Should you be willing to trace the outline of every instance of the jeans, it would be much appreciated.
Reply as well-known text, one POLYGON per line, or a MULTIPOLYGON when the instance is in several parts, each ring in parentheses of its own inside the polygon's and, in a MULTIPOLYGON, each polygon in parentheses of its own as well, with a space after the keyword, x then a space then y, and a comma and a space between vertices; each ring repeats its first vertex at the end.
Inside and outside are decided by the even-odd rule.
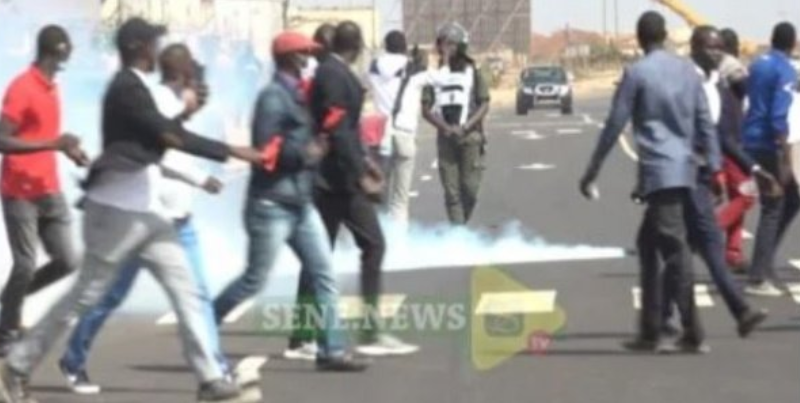
POLYGON ((62 194, 57 194, 33 200, 27 200, 4 198, 3 203, 3 210, 8 238, 13 260, 11 272, 2 294, 2 310, 0 316, 0 334, 6 334, 21 328, 21 313, 25 297, 51 285, 77 269, 79 257, 72 241, 71 220, 69 208, 62 194), (51 261, 37 270, 36 256, 39 239, 51 261))
MULTIPOLYGON (((754 249, 750 271, 750 282, 757 284, 767 280, 777 280, 774 265, 775 256, 787 230, 800 209, 800 195, 796 181, 793 177, 789 183, 784 185, 784 195, 779 197, 771 197, 764 195, 760 196, 761 214, 757 230, 754 249)), ((781 154, 776 152, 766 152, 758 151, 752 153, 758 163, 761 167, 779 178, 781 154)))
POLYGON ((674 299, 679 311, 686 341, 699 344, 703 341, 704 335, 695 303, 691 252, 688 245, 684 207, 688 205, 691 189, 677 188, 657 191, 646 196, 647 207, 637 240, 640 263, 640 277, 642 296, 642 308, 640 314, 640 339, 653 342, 658 341, 661 336, 663 313, 662 305, 668 301, 662 294, 665 278, 674 283, 674 299))
MULTIPOLYGON (((714 213, 714 197, 710 185, 710 174, 700 178, 697 188, 692 193, 685 208, 686 223, 689 235, 689 243, 700 255, 707 267, 717 288, 734 318, 738 320, 749 310, 749 306, 743 296, 727 267, 725 259, 725 250, 723 234, 719 228, 714 213)), ((665 300, 669 302, 664 305, 666 310, 665 320, 670 319, 674 299, 676 295, 675 288, 678 284, 675 278, 666 278, 664 282, 664 289, 665 300)))
MULTIPOLYGON (((144 262, 139 259, 135 259, 124 265, 111 289, 98 305, 86 312, 81 318, 74 330, 67 345, 67 349, 61 360, 61 364, 72 372, 84 371, 93 341, 112 312, 122 304, 131 290, 144 262)), ((208 327, 207 334, 211 344, 217 348, 217 358, 220 365, 228 372, 228 365, 223 356, 220 347, 219 332, 214 319, 210 294, 202 261, 197 234, 191 219, 177 221, 175 225, 180 243, 185 251, 189 260, 190 267, 205 305, 204 310, 208 327)))
POLYGON ((67 329, 71 321, 99 303, 108 292, 119 275, 123 264, 139 257, 164 289, 177 316, 184 357, 201 383, 223 379, 226 374, 217 359, 218 348, 208 336, 209 324, 205 309, 207 305, 189 269, 187 254, 180 244, 172 222, 153 213, 130 212, 100 204, 89 200, 85 207, 83 235, 86 247, 84 263, 72 288, 55 304, 41 321, 26 334, 21 341, 13 345, 8 356, 7 364, 19 374, 30 375, 41 362, 59 336, 67 329))
POLYGON ((253 297, 265 287, 269 273, 275 265, 282 248, 287 242, 302 264, 301 275, 307 275, 310 279, 324 323, 319 324, 322 330, 318 338, 320 349, 319 354, 321 358, 342 354, 345 347, 344 336, 337 313, 338 293, 333 274, 332 253, 322 220, 316 208, 310 203, 297 206, 285 205, 262 199, 251 198, 248 202, 245 214, 246 230, 249 237, 248 262, 244 274, 228 286, 214 302, 215 315, 218 323, 239 304, 253 297))

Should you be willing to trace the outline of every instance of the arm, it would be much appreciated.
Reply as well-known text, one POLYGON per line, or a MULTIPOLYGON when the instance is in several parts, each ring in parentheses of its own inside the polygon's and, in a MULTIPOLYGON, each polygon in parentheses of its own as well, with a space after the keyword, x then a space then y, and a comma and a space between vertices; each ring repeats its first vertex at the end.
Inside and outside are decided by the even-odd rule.
POLYGON ((744 172, 751 172, 756 164, 754 160, 742 151, 735 139, 739 136, 741 120, 737 117, 741 115, 741 111, 737 110, 741 106, 736 100, 731 89, 721 89, 722 107, 718 129, 720 142, 723 155, 729 158, 744 172))
POLYGON ((426 86, 423 92, 422 103, 423 108, 422 109, 423 118, 437 129, 441 133, 445 135, 451 134, 452 128, 437 114, 433 111, 433 107, 435 95, 432 86, 426 86))
POLYGON ((5 154, 25 154, 46 151, 62 150, 58 140, 37 141, 23 140, 15 136, 18 129, 18 126, 8 119, 4 117, 0 121, 0 153, 5 154))
POLYGON ((693 76, 696 80, 695 91, 695 128, 697 137, 696 139, 697 143, 702 149, 705 154, 709 168, 713 172, 720 172, 722 165, 722 157, 720 147, 720 142, 718 129, 711 116, 708 100, 699 78, 692 71, 693 76))
POLYGON ((777 144, 783 144, 788 136, 789 130, 788 116, 794 98, 793 91, 797 81, 797 77, 794 71, 789 69, 779 71, 776 84, 774 96, 772 102, 770 121, 771 121, 771 129, 777 144))
POLYGON ((141 136, 153 136, 166 147, 178 149, 196 156, 222 162, 230 156, 242 157, 244 155, 235 155, 236 150, 220 142, 205 138, 185 130, 177 120, 168 119, 159 112, 153 98, 143 84, 119 87, 116 94, 112 94, 117 102, 117 106, 119 113, 119 118, 135 124, 140 130, 141 136))
POLYGON ((347 86, 348 82, 337 75, 333 71, 327 69, 318 71, 315 81, 316 91, 315 95, 321 98, 322 107, 325 114, 322 120, 322 131, 329 139, 339 164, 347 172, 353 173, 357 178, 361 178, 366 174, 367 169, 362 146, 358 133, 354 133, 348 129, 348 122, 347 101, 348 95, 347 86))
POLYGON ((192 186, 199 188, 206 184, 211 177, 205 170, 199 168, 189 160, 189 156, 180 152, 171 150, 166 153, 160 165, 163 173, 166 177, 179 180, 192 186))
POLYGON ((464 129, 465 133, 471 133, 477 126, 483 122, 489 111, 490 107, 490 95, 488 86, 482 76, 473 65, 475 79, 476 91, 475 91, 477 103, 479 107, 466 123, 464 129))
POLYGON ((296 172, 304 169, 307 165, 306 156, 303 149, 293 142, 286 141, 286 132, 287 128, 283 123, 286 117, 286 108, 279 96, 275 91, 262 93, 257 104, 253 127, 253 147, 262 151, 265 158, 264 169, 270 172, 278 171, 289 172, 296 172))
POLYGON ((586 171, 584 182, 594 182, 600 170, 605 159, 615 145, 618 139, 628 122, 631 118, 637 95, 637 84, 633 75, 627 70, 626 70, 615 94, 611 112, 608 117, 586 171))

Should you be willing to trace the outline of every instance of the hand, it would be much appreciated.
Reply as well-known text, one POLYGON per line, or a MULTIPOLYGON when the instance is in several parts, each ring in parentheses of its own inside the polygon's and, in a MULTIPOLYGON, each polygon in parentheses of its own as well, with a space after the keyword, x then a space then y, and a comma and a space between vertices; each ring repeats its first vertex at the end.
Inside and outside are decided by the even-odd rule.
POLYGON ((81 142, 79 137, 75 135, 69 133, 65 133, 56 139, 55 144, 55 149, 67 153, 71 149, 79 147, 81 142))
POLYGON ((726 182, 724 173, 720 171, 715 173, 712 178, 711 183, 711 188, 714 195, 718 201, 718 205, 722 199, 725 193, 726 186, 726 182))
POLYGON ((384 182, 384 176, 382 168, 371 158, 367 158, 366 161, 367 175, 372 177, 372 178, 381 182, 384 182))
POLYGON ((450 130, 451 130, 452 135, 458 138, 462 138, 466 136, 466 131, 463 127, 459 126, 452 126, 450 130))
POLYGON ((196 96, 199 107, 201 108, 207 104, 210 97, 210 90, 207 84, 203 82, 198 82, 193 85, 192 88, 196 96))
POLYGON ((210 177, 202 186, 203 190, 210 194, 219 194, 222 190, 224 186, 222 182, 218 178, 214 177, 210 177))
POLYGON ((91 161, 87 155, 79 146, 75 146, 64 151, 66 156, 71 160, 79 167, 88 167, 91 161))
POLYGON ((384 182, 375 178, 368 174, 362 177, 359 182, 361 189, 365 192, 368 197, 374 201, 380 201, 382 192, 383 192, 384 182))
POLYGON ((315 165, 324 158, 328 151, 328 146, 327 142, 319 139, 315 139, 308 143, 305 150, 306 156, 310 164, 311 165, 315 165))
POLYGON ((264 164, 264 158, 261 152, 255 149, 250 147, 234 146, 230 146, 230 155, 234 158, 251 164, 260 165, 264 164))
POLYGON ((783 194, 783 188, 775 177, 771 174, 763 170, 757 170, 753 175, 760 193, 768 197, 781 197, 783 194))
POLYGON ((580 180, 580 192, 586 199, 591 200, 595 200, 599 199, 599 190, 595 182, 595 176, 588 173, 580 180))

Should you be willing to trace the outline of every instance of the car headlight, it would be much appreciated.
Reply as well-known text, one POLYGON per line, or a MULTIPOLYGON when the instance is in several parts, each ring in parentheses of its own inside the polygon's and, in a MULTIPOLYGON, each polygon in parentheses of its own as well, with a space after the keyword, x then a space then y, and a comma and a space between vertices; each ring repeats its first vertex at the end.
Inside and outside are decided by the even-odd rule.
POLYGON ((527 95, 531 95, 535 92, 534 91, 532 88, 528 87, 524 87, 522 90, 523 93, 527 95))

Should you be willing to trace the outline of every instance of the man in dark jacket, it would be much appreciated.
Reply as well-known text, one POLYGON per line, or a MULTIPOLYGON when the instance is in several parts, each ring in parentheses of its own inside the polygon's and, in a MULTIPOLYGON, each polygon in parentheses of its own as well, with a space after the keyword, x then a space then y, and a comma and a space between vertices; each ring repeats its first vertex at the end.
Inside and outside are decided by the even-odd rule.
POLYGON ((161 173, 158 165, 167 148, 175 148, 197 156, 223 162, 231 156, 257 165, 262 162, 261 153, 251 148, 233 147, 195 135, 182 128, 179 120, 170 120, 160 113, 150 92, 148 74, 154 70, 157 56, 157 40, 165 31, 164 27, 152 25, 139 17, 124 22, 117 33, 116 42, 122 61, 122 67, 109 86, 103 101, 102 118, 103 151, 101 156, 93 165, 87 185, 83 231, 86 248, 83 266, 73 288, 55 304, 48 314, 17 343, 12 346, 6 362, 0 368, 0 399, 15 403, 28 401, 27 379, 73 319, 98 303, 117 276, 123 263, 137 257, 141 258, 168 293, 178 320, 186 357, 200 383, 198 402, 220 402, 243 401, 238 385, 230 380, 215 355, 217 351, 210 338, 206 337, 209 326, 202 298, 189 268, 188 258, 180 243, 172 221, 161 213, 157 191, 161 173))
MULTIPOLYGON (((340 225, 344 224, 352 233, 361 252, 361 290, 368 312, 365 331, 357 351, 362 354, 378 356, 412 354, 418 349, 380 331, 376 316, 381 288, 382 265, 385 252, 385 239, 378 220, 374 201, 382 192, 383 178, 378 166, 368 158, 359 135, 359 127, 364 99, 364 88, 349 66, 358 59, 363 47, 363 39, 360 28, 354 22, 345 22, 337 26, 333 42, 332 54, 318 67, 311 92, 310 107, 316 125, 322 137, 328 140, 330 148, 321 165, 315 200, 325 223, 331 244, 335 243, 340 225)), ((301 287, 309 280, 301 276, 301 287)))
POLYGON ((324 371, 360 371, 365 369, 365 365, 344 353, 344 341, 336 311, 338 297, 333 272, 332 257, 323 222, 313 203, 312 193, 316 170, 324 152, 319 140, 315 139, 312 120, 306 108, 306 101, 301 84, 301 70, 306 66, 311 53, 318 47, 311 39, 297 33, 287 32, 275 37, 273 51, 278 70, 273 81, 259 96, 253 123, 253 146, 265 150, 266 164, 253 167, 245 218, 250 243, 247 269, 242 276, 229 285, 215 301, 215 311, 218 322, 241 303, 249 299, 264 288, 269 272, 275 264, 280 251, 287 242, 302 263, 302 274, 310 279, 312 291, 321 310, 322 323, 316 324, 323 329, 319 338, 321 347, 316 357, 317 369, 324 371))

